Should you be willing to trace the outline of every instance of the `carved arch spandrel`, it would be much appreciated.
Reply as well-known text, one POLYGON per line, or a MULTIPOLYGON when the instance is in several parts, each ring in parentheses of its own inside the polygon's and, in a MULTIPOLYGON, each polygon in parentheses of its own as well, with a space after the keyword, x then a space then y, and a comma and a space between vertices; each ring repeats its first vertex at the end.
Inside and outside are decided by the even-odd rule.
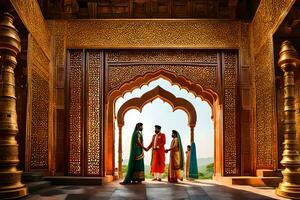
POLYGON ((221 99, 217 97, 221 96, 216 92, 210 89, 205 89, 203 88, 199 85, 194 83, 186 78, 182 76, 177 76, 172 72, 168 71, 164 69, 162 69, 155 72, 150 72, 140 76, 138 76, 128 82, 124 83, 122 86, 117 89, 110 91, 107 99, 105 100, 109 102, 114 101, 120 97, 122 97, 125 93, 133 91, 134 89, 139 88, 144 85, 146 85, 153 81, 162 78, 167 80, 172 83, 171 84, 179 86, 181 89, 185 89, 190 92, 196 96, 199 96, 205 101, 213 108, 213 104, 218 100, 220 104, 221 99))
POLYGON ((160 87, 161 86, 157 86, 157 87, 149 91, 144 94, 139 98, 134 98, 129 100, 122 105, 119 110, 117 116, 118 123, 119 127, 124 125, 124 117, 127 111, 134 108, 140 111, 141 113, 141 111, 146 104, 158 98, 160 98, 164 101, 168 102, 172 107, 174 111, 180 109, 184 110, 188 115, 188 122, 190 127, 194 127, 196 125, 197 117, 196 111, 193 105, 188 101, 182 98, 176 98, 176 96, 160 87))

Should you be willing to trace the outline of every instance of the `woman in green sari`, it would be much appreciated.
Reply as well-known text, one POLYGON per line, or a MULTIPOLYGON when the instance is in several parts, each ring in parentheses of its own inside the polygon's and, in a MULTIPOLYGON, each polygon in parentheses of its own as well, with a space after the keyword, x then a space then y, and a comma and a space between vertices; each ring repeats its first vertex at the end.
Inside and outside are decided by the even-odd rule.
POLYGON ((128 168, 124 181, 120 183, 123 184, 140 183, 145 180, 144 171, 144 152, 142 151, 146 148, 143 145, 143 134, 142 136, 143 124, 141 123, 137 123, 131 139, 131 147, 128 164, 128 168))

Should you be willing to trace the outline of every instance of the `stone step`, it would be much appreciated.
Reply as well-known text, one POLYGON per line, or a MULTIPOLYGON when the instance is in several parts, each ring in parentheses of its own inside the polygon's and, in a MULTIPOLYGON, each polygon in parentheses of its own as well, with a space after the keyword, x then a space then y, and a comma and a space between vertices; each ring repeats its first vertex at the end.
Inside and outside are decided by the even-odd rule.
POLYGON ((22 180, 23 182, 27 182, 42 181, 43 180, 43 176, 42 173, 36 172, 23 172, 22 176, 22 180))
POLYGON ((232 185, 248 185, 256 187, 274 187, 278 186, 282 179, 282 177, 261 177, 243 176, 239 176, 235 177, 214 177, 214 181, 215 180, 223 184, 232 185))
POLYGON ((257 170, 256 173, 257 176, 260 177, 282 177, 282 175, 281 170, 274 171, 272 170, 257 170))
POLYGON ((70 176, 48 176, 43 178, 48 181, 49 181, 54 185, 103 185, 109 182, 113 181, 113 176, 99 177, 88 177, 70 176))
POLYGON ((29 193, 33 193, 49 187, 51 186, 51 182, 49 181, 36 181, 32 182, 25 182, 26 186, 28 187, 29 193))

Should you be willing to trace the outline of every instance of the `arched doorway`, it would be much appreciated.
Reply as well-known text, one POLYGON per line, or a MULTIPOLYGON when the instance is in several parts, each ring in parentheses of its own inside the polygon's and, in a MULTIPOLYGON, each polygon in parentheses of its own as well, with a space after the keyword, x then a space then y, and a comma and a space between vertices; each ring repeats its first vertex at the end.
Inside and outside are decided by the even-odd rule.
POLYGON ((165 79, 204 100, 212 107, 212 115, 214 123, 215 137, 215 156, 216 161, 215 172, 217 176, 241 176, 241 162, 249 164, 254 162, 250 155, 245 159, 241 153, 241 139, 243 139, 243 149, 251 146, 250 141, 241 137, 239 112, 241 108, 239 77, 238 52, 234 50, 197 50, 159 49, 139 50, 135 49, 129 50, 88 50, 76 49, 68 51, 66 77, 66 123, 66 159, 59 163, 65 163, 67 167, 66 174, 81 176, 99 176, 114 175, 114 163, 115 157, 114 148, 114 124, 116 120, 115 107, 116 100, 127 92, 132 90, 159 78, 165 79))
POLYGON ((154 101, 155 99, 159 98, 166 102, 171 106, 174 111, 181 109, 188 115, 188 125, 190 129, 190 137, 191 143, 194 142, 194 130, 197 120, 197 116, 196 111, 193 105, 187 100, 182 98, 178 98, 171 93, 167 91, 159 86, 156 86, 155 88, 147 92, 140 97, 130 99, 121 106, 117 112, 117 120, 119 137, 118 146, 118 168, 120 177, 122 177, 122 163, 123 159, 122 152, 122 131, 124 124, 124 117, 128 110, 135 108, 141 112, 144 106, 150 102, 154 101))
MULTIPOLYGON (((214 122, 215 140, 215 174, 221 174, 222 166, 222 144, 220 138, 221 131, 220 127, 221 107, 220 100, 217 93, 210 90, 206 90, 183 77, 177 77, 172 73, 165 70, 160 70, 153 73, 149 73, 142 77, 137 78, 128 84, 124 84, 120 89, 113 91, 109 97, 107 113, 109 115, 115 113, 114 106, 116 100, 127 92, 139 87, 139 86, 150 83, 152 81, 162 78, 168 80, 173 84, 185 89, 208 102, 212 109, 212 117, 214 122)), ((191 140, 194 140, 194 129, 197 117, 194 107, 186 100, 176 97, 167 91, 159 87, 157 87, 138 98, 132 99, 123 104, 119 110, 117 116, 111 115, 109 119, 114 119, 113 122, 118 121, 119 132, 121 131, 124 124, 124 115, 130 108, 134 108, 141 110, 144 105, 156 98, 159 97, 169 103, 175 109, 182 109, 189 115, 189 123, 191 130, 191 140)), ((114 138, 114 123, 108 123, 108 128, 106 132, 111 135, 106 135, 106 138, 114 138)), ((105 162, 107 164, 112 163, 111 170, 114 169, 114 160, 117 155, 106 155, 105 162)), ((111 140, 106 140, 106 147, 108 147, 107 152, 115 152, 114 147, 115 141, 111 140)), ((122 144, 119 140, 119 159, 118 168, 121 169, 122 163, 122 144)), ((109 165, 106 165, 106 172, 109 172, 109 165)))

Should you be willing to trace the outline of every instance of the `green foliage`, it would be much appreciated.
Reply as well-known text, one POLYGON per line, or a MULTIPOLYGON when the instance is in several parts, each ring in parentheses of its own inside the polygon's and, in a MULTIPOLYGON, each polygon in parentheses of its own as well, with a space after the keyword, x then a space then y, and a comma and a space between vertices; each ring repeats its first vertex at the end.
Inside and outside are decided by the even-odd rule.
MULTIPOLYGON (((199 179, 212 179, 214 172, 214 163, 211 163, 207 165, 206 164, 205 168, 200 169, 199 174, 199 179)), ((152 179, 153 177, 151 173, 150 172, 150 166, 146 165, 145 166, 145 178, 148 179, 152 179)), ((166 164, 165 170, 163 174, 163 178, 167 178, 168 174, 168 164, 166 164)), ((122 165, 123 176, 124 174, 124 177, 127 171, 128 167, 127 165, 122 165)))
POLYGON ((204 169, 200 170, 199 175, 199 179, 212 179, 214 172, 214 163, 211 163, 207 165, 204 169))
POLYGON ((126 175, 127 170, 128 172, 128 165, 122 165, 122 169, 123 177, 127 176, 126 175))
POLYGON ((166 164, 164 172, 162 177, 165 178, 169 177, 168 176, 168 172, 169 164, 166 164))

